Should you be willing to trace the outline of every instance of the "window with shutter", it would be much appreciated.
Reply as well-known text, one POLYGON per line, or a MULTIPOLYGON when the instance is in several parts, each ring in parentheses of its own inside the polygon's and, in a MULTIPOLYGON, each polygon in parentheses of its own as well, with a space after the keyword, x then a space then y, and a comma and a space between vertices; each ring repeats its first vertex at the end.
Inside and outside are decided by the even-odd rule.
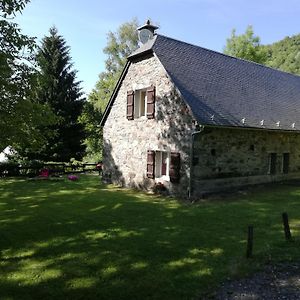
POLYGON ((147 177, 150 178, 154 179, 155 177, 155 151, 149 150, 148 149, 147 156, 147 177))
POLYGON ((168 175, 167 171, 168 159, 169 159, 168 154, 167 152, 162 152, 161 163, 161 174, 162 176, 166 176, 168 175))
POLYGON ((154 119, 155 113, 155 88, 156 87, 152 86, 151 87, 147 89, 147 118, 150 119, 154 119))
POLYGON ((147 94, 147 93, 146 89, 141 89, 143 90, 137 90, 135 91, 134 102, 134 119, 140 118, 141 117, 145 117, 146 115, 147 94))
POLYGON ((175 152, 171 152, 170 167, 169 173, 170 179, 170 181, 174 183, 178 183, 180 179, 180 153, 175 152))
POLYGON ((155 154, 155 177, 156 179, 160 179, 168 181, 170 180, 169 175, 169 169, 170 153, 165 151, 156 151, 155 154))
POLYGON ((134 118, 134 91, 128 91, 127 94, 127 119, 129 120, 133 120, 134 118))

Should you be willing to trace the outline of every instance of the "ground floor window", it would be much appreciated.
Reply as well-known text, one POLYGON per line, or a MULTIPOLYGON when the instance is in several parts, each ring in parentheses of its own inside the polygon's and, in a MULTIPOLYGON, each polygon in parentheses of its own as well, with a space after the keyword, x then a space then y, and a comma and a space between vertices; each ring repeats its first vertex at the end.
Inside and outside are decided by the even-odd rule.
POLYGON ((277 153, 270 153, 269 156, 269 174, 276 174, 276 169, 277 157, 277 153))
POLYGON ((170 160, 170 156, 169 152, 161 151, 156 151, 155 158, 155 177, 158 178, 162 178, 166 180, 169 180, 169 170, 170 160))
POLYGON ((282 160, 282 172, 285 174, 289 173, 289 168, 290 154, 288 153, 283 153, 282 160))
POLYGON ((160 179, 174 183, 180 183, 180 176, 181 162, 180 153, 176 152, 157 151, 153 150, 147 150, 147 178, 153 178, 160 179))

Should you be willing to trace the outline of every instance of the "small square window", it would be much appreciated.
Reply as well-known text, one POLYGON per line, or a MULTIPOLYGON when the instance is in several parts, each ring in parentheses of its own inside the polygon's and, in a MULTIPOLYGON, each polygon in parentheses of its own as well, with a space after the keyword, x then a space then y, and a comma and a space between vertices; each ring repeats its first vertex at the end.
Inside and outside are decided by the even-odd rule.
POLYGON ((134 108, 134 112, 135 118, 146 116, 147 98, 147 93, 146 89, 142 90, 137 90, 135 93, 134 108))

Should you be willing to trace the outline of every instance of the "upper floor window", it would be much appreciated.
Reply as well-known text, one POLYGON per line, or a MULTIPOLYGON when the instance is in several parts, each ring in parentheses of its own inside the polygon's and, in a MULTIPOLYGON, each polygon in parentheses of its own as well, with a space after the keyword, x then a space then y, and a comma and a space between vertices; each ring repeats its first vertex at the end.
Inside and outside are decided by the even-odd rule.
POLYGON ((156 97, 155 88, 156 87, 152 86, 150 88, 133 91, 133 90, 127 92, 127 120, 131 120, 145 116, 149 119, 154 119, 155 115, 155 103, 156 97))
POLYGON ((147 93, 146 89, 142 90, 138 90, 135 92, 134 107, 134 117, 137 118, 141 117, 146 116, 147 98, 147 93))

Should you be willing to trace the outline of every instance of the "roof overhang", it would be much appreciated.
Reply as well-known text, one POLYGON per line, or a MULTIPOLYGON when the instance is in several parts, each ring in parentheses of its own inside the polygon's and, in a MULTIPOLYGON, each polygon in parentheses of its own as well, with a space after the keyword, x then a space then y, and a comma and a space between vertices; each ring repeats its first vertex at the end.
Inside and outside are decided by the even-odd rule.
POLYGON ((127 73, 128 69, 129 69, 130 61, 128 60, 120 76, 112 94, 108 103, 103 114, 102 118, 100 122, 100 126, 103 127, 109 114, 115 98, 118 92, 122 82, 127 73))

